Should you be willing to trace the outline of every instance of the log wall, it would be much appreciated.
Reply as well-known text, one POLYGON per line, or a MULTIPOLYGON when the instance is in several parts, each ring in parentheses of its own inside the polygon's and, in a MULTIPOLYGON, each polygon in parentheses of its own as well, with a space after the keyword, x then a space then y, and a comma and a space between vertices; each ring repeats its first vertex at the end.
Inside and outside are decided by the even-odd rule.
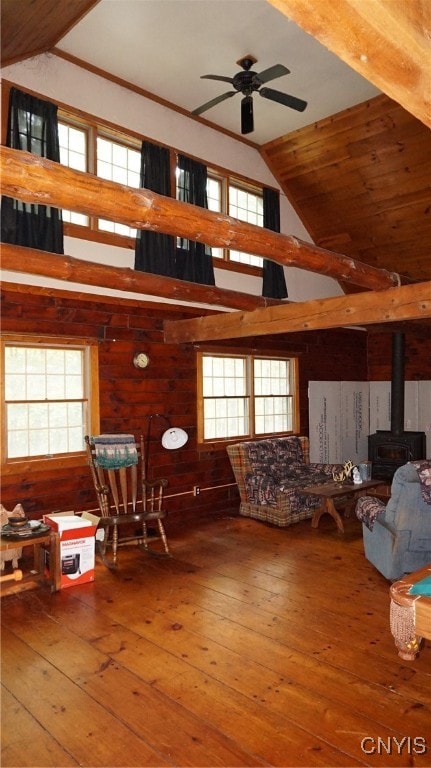
MULTIPOLYGON (((120 431, 139 435, 146 432, 147 416, 156 413, 166 414, 174 425, 184 428, 189 435, 189 442, 180 451, 165 451, 157 441, 166 426, 158 419, 153 420, 150 465, 150 474, 169 478, 168 529, 204 516, 231 513, 238 510, 238 497, 229 461, 224 447, 199 449, 196 442, 196 354, 192 344, 175 345, 163 343, 163 324, 166 319, 180 319, 194 316, 193 310, 164 305, 97 297, 97 303, 91 296, 4 284, 2 292, 2 332, 45 334, 94 338, 99 340, 100 413, 102 432, 120 431), (141 349, 150 355, 150 366, 143 371, 135 369, 132 362, 134 354, 141 349), (200 496, 192 496, 193 484, 202 488, 200 496)), ((308 434, 308 380, 363 380, 366 376, 366 333, 341 329, 251 339, 248 343, 254 350, 273 351, 300 356, 300 404, 301 434, 308 434)), ((30 516, 37 517, 46 511, 95 509, 96 502, 88 467, 84 464, 74 471, 50 470, 3 478, 2 502, 8 509, 20 501, 30 516)), ((240 349, 247 349, 247 342, 242 340, 240 349)))
MULTIPOLYGON (((422 329, 416 329, 416 333, 411 330, 405 334, 405 380, 431 380, 431 336, 422 329)), ((391 343, 387 333, 374 332, 369 334, 367 347, 368 369, 368 380, 383 381, 391 379, 391 368, 392 360, 391 343)))

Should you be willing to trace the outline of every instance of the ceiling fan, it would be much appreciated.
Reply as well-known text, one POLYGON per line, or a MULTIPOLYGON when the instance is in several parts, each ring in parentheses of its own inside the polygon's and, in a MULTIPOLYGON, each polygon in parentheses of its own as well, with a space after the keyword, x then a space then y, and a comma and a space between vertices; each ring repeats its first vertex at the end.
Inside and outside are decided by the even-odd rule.
POLYGON ((231 78, 219 75, 210 74, 201 76, 201 79, 209 79, 231 83, 235 90, 226 92, 209 101, 192 111, 192 115, 199 115, 223 101, 239 93, 244 94, 241 103, 241 134, 251 133, 254 129, 252 92, 257 92, 263 97, 301 112, 305 110, 307 102, 296 97, 267 87, 261 88, 262 85, 274 79, 290 73, 284 65, 276 64, 259 73, 254 72, 251 68, 258 60, 248 54, 236 63, 243 68, 231 78))

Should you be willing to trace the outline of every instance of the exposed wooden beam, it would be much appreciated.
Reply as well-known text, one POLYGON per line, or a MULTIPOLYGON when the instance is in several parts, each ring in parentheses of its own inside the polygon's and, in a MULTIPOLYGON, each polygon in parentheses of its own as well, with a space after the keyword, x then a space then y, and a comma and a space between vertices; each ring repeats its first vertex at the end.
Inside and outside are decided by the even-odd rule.
POLYGON ((89 215, 99 216, 134 227, 159 231, 164 233, 183 237, 217 247, 227 247, 264 257, 283 265, 294 266, 373 290, 380 290, 399 284, 399 276, 300 240, 295 237, 278 233, 214 212, 142 189, 129 188, 90 174, 84 173, 22 151, 0 147, 0 165, 3 193, 23 201, 51 205, 89 215))
POLYGON ((203 285, 138 271, 128 268, 120 268, 79 259, 20 246, 3 243, 2 248, 2 269, 11 271, 42 276, 66 281, 155 296, 160 296, 177 301, 185 301, 235 309, 251 310, 255 308, 278 304, 278 301, 211 286, 203 285))
POLYGON ((417 284, 397 287, 378 292, 363 292, 352 295, 291 304, 256 310, 252 312, 235 312, 188 320, 166 321, 164 338, 167 343, 176 343, 239 338, 358 325, 368 325, 407 320, 431 318, 431 281, 417 284))
POLYGON ((431 26, 431 5, 428 0, 317 0, 267 0, 273 5, 364 77, 427 125, 431 126, 430 30, 431 26))

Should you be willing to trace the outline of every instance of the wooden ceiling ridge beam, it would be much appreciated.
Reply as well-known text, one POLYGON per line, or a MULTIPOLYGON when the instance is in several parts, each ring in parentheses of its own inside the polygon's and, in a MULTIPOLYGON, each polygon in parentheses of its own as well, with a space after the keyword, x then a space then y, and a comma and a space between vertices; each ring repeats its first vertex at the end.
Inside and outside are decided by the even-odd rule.
POLYGON ((199 342, 242 338, 276 334, 344 327, 391 323, 398 321, 431 319, 431 281, 392 288, 379 292, 363 292, 352 295, 294 303, 246 312, 233 312, 221 315, 186 320, 166 321, 164 325, 164 339, 166 343, 199 342))
POLYGON ((429 70, 430 51, 429 44, 431 8, 429 2, 402 2, 383 0, 368 2, 361 0, 315 0, 266 0, 273 6, 330 50, 362 76, 402 106, 427 126, 431 127, 431 80, 429 70))
POLYGON ((95 263, 65 255, 52 253, 17 245, 2 243, 2 269, 10 271, 36 275, 80 284, 89 285, 153 296, 159 296, 176 301, 184 301, 211 305, 233 309, 251 310, 260 307, 275 305, 281 302, 275 300, 208 285, 202 285, 168 277, 139 271, 129 268, 117 267, 95 263))
POLYGON ((50 205, 88 215, 101 217, 133 227, 152 230, 186 238, 212 246, 229 248, 263 257, 286 266, 293 266, 328 276, 340 281, 372 290, 381 290, 401 284, 400 275, 364 263, 342 254, 335 253, 290 235, 274 232, 265 228, 243 222, 221 213, 214 212, 142 189, 130 188, 25 152, 1 146, 0 151, 0 169, 3 193, 25 202, 50 205))

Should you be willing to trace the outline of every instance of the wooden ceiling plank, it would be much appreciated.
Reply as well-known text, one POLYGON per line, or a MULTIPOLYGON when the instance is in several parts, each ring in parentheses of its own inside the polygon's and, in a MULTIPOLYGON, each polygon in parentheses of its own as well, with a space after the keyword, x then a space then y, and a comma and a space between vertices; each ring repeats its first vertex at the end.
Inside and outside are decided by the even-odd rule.
POLYGON ((50 50, 92 8, 101 0, 73 0, 68 2, 56 0, 1 0, 1 65, 6 66, 50 50))
POLYGON ((243 222, 223 214, 214 212, 142 189, 130 188, 87 173, 81 172, 22 151, 0 146, 0 169, 4 194, 26 202, 51 205, 89 215, 98 216, 133 227, 152 230, 183 237, 215 247, 226 247, 264 257, 283 265, 294 266, 373 290, 381 290, 399 283, 399 276, 363 263, 341 254, 337 254, 296 238, 243 222))
MULTIPOLYGON (((302 134, 302 143, 289 149, 289 140, 282 142, 283 151, 277 154, 269 152, 268 157, 282 166, 283 162, 289 161, 289 169, 296 164, 304 167, 306 172, 328 168, 335 162, 346 161, 359 165, 365 161, 369 162, 376 155, 384 156, 387 152, 401 155, 405 149, 414 146, 416 153, 421 149, 426 155, 429 151, 430 141, 429 130, 401 108, 397 109, 406 117, 406 121, 387 119, 385 113, 382 113, 378 131, 370 131, 366 108, 363 104, 363 120, 362 125, 341 131, 331 137, 327 136, 320 123, 315 124, 315 132, 310 136, 306 130, 302 134)), ((267 157, 266 144, 262 149, 262 156, 267 157)))
MULTIPOLYGON (((426 126, 386 96, 373 99, 372 122, 380 127, 378 131, 369 131, 370 103, 361 104, 351 110, 352 127, 349 131, 349 110, 339 125, 343 129, 335 136, 332 121, 319 121, 314 132, 306 129, 295 132, 295 148, 289 153, 290 135, 279 140, 286 150, 278 155, 281 161, 267 161, 289 200, 297 212, 315 243, 328 249, 337 250, 382 269, 391 268, 411 281, 431 279, 431 260, 418 262, 418 256, 430 252, 431 236, 429 224, 431 217, 429 182, 431 175, 431 134, 426 126), (333 144, 333 136, 341 143, 339 158, 349 158, 338 163, 333 144), (328 148, 333 162, 326 162, 328 148), (318 150, 319 144, 321 148, 321 159, 318 150), (410 248, 406 253, 406 241, 410 248)), ((264 146, 261 154, 266 158, 264 146)))
POLYGON ((326 139, 330 142, 340 134, 352 129, 357 130, 363 128, 364 122, 364 108, 366 108, 367 116, 367 130, 379 132, 378 124, 381 119, 381 114, 383 109, 388 113, 393 108, 400 109, 399 105, 384 94, 379 95, 359 104, 350 107, 320 120, 316 123, 312 123, 285 135, 271 140, 262 146, 269 155, 282 151, 285 144, 291 151, 298 147, 301 148, 304 142, 304 135, 307 139, 306 143, 311 145, 313 141, 320 142, 319 133, 323 131, 326 139))
POLYGON ((168 321, 164 322, 164 338, 167 343, 197 342, 260 336, 264 335, 317 330, 356 325, 369 325, 419 319, 422 320, 431 318, 431 281, 412 285, 391 288, 380 292, 365 292, 352 295, 290 304, 247 312, 233 312, 188 320, 168 321))
POLYGON ((278 179, 289 183, 298 176, 312 177, 317 172, 330 173, 336 163, 340 172, 358 169, 364 166, 373 166, 378 174, 382 169, 381 160, 377 153, 386 161, 385 150, 395 146, 403 162, 403 149, 414 146, 415 155, 425 158, 429 157, 430 139, 429 131, 420 121, 412 119, 412 115, 385 97, 378 96, 374 101, 374 106, 378 113, 370 120, 369 101, 346 111, 342 128, 336 131, 331 130, 332 125, 323 120, 313 124, 311 131, 306 127, 261 147, 261 155, 277 175, 278 179), (392 111, 388 103, 393 105, 392 111))
POLYGON ((429 3, 393 2, 386 0, 375 0, 368 2, 359 0, 321 0, 317 3, 313 0, 268 0, 268 2, 310 34, 360 74, 414 115, 426 125, 431 126, 429 60, 430 53, 429 38, 431 7, 429 3), (408 3, 408 14, 403 8, 408 3))

